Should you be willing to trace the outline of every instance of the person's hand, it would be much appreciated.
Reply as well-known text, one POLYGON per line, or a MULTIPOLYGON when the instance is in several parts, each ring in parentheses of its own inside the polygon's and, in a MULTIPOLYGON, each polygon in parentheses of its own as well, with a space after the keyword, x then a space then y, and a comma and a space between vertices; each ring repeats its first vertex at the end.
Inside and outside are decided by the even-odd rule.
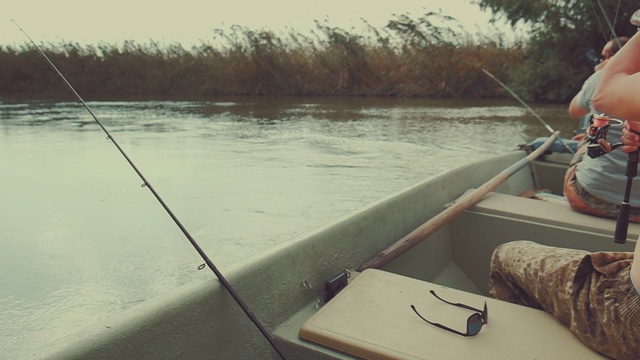
POLYGON ((622 150, 623 152, 628 153, 638 150, 640 146, 640 122, 636 121, 625 121, 623 127, 621 141, 623 145, 622 150))

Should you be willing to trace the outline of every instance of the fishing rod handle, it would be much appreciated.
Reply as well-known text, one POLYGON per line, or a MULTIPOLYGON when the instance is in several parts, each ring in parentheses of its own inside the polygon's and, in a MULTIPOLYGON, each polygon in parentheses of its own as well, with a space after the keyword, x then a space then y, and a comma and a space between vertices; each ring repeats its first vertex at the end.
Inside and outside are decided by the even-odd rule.
POLYGON ((627 203, 622 203, 620 207, 620 211, 616 225, 614 237, 614 242, 619 244, 623 244, 626 242, 629 222, 630 210, 630 205, 627 201, 627 203))
POLYGON ((629 178, 632 178, 637 176, 638 159, 638 153, 640 149, 627 154, 629 155, 628 156, 626 171, 625 175, 629 178))
POLYGON ((615 231, 614 238, 614 243, 624 244, 626 241, 630 216, 630 201, 631 195, 632 179, 637 176, 638 158, 640 151, 640 149, 628 154, 628 157, 626 170, 627 182, 623 201, 621 204, 615 231))

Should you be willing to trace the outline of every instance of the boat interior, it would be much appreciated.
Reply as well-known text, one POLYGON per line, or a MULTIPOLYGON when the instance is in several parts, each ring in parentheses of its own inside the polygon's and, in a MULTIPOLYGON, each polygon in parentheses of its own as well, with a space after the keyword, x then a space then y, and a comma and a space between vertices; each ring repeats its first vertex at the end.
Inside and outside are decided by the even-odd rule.
POLYGON ((562 198, 562 182, 569 158, 561 155, 548 156, 532 164, 530 181, 523 179, 509 182, 492 192, 452 221, 445 234, 438 234, 427 240, 427 248, 420 250, 423 261, 439 265, 406 269, 407 265, 416 265, 416 261, 401 261, 381 270, 366 269, 355 284, 307 320, 308 314, 301 316, 300 338, 362 358, 373 359, 504 359, 523 358, 523 348, 531 358, 568 359, 607 358, 583 346, 561 323, 545 312, 492 299, 488 295, 489 260, 494 249, 500 244, 515 240, 530 240, 547 245, 596 251, 633 251, 640 229, 640 224, 629 224, 627 242, 619 245, 612 240, 616 220, 595 217, 575 212, 562 198), (458 320, 458 330, 464 332, 464 311, 443 304, 429 294, 432 289, 447 294, 450 301, 472 304, 481 309, 484 302, 497 311, 491 311, 491 325, 498 321, 505 331, 488 335, 471 345, 458 337, 422 322, 411 313, 408 304, 422 302, 427 309, 431 306, 432 319, 450 323, 454 317, 458 320), (526 192, 533 193, 541 189, 552 196, 537 198, 520 195, 526 192), (417 273, 428 268, 430 273, 417 273), (437 244, 439 236, 444 243, 437 244))
MULTIPOLYGON (((359 272, 353 270, 440 212, 467 192, 478 187, 508 166, 527 155, 522 151, 515 151, 451 170, 373 204, 224 270, 226 277, 265 326, 288 359, 599 359, 604 357, 586 347, 562 324, 546 312, 492 299, 488 294, 489 263, 492 252, 500 244, 516 240, 529 240, 548 245, 596 251, 633 251, 640 225, 629 224, 627 243, 619 245, 612 240, 616 221, 577 213, 559 198, 562 194, 562 181, 570 156, 562 154, 547 154, 523 168, 473 206, 454 218, 427 239, 380 269, 369 269, 359 272), (477 336, 462 337, 426 323, 411 310, 411 304, 427 319, 464 332, 467 318, 475 312, 444 303, 430 294, 433 290, 445 300, 481 309, 487 304, 488 321, 477 336), (348 284, 325 304, 322 294, 327 285, 338 274, 349 275, 348 284), (521 196, 523 192, 544 189, 557 196, 542 200, 521 196)), ((37 358, 60 359, 177 359, 240 359, 279 359, 277 355, 217 280, 188 285, 170 294, 153 299, 89 329, 85 329, 31 355, 37 358)))

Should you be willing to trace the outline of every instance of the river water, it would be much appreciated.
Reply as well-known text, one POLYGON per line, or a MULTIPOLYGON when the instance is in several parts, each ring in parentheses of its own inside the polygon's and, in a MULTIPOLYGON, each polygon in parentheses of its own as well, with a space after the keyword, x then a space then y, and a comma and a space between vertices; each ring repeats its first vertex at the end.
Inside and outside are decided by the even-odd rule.
MULTIPOLYGON (((479 101, 406 99, 227 98, 208 102, 168 101, 88 102, 89 106, 217 266, 224 272, 224 267, 365 206, 381 198, 453 167, 506 151, 549 132, 527 109, 512 100, 479 101)), ((14 359, 155 296, 213 274, 196 269, 203 261, 99 127, 83 107, 75 102, 14 100, 0 98, 0 347, 0 358, 14 359)), ((530 105, 544 119, 565 136, 570 136, 578 121, 567 118, 565 105, 530 105)))

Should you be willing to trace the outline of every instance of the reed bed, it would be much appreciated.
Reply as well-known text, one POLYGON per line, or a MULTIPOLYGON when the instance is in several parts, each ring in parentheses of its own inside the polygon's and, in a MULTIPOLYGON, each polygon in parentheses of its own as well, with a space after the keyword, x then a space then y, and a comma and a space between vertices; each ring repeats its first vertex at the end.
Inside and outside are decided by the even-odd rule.
MULTIPOLYGON (((481 69, 486 69, 507 83, 513 70, 523 63, 524 47, 520 41, 507 45, 502 35, 473 36, 457 26, 455 20, 432 12, 418 18, 398 16, 381 30, 364 23, 365 30, 345 30, 320 21, 309 35, 292 30, 284 33, 233 26, 225 30, 214 30, 212 40, 187 49, 178 43, 162 46, 157 41, 143 44, 127 40, 120 44, 81 45, 76 43, 48 43, 40 45, 44 51, 82 95, 118 98, 125 96, 156 97, 187 97, 196 98, 227 95, 431 97, 491 98, 508 96, 495 82, 482 73, 481 69)), ((61 94, 67 91, 55 74, 32 46, 26 44, 0 47, 0 92, 7 94, 61 94)))

